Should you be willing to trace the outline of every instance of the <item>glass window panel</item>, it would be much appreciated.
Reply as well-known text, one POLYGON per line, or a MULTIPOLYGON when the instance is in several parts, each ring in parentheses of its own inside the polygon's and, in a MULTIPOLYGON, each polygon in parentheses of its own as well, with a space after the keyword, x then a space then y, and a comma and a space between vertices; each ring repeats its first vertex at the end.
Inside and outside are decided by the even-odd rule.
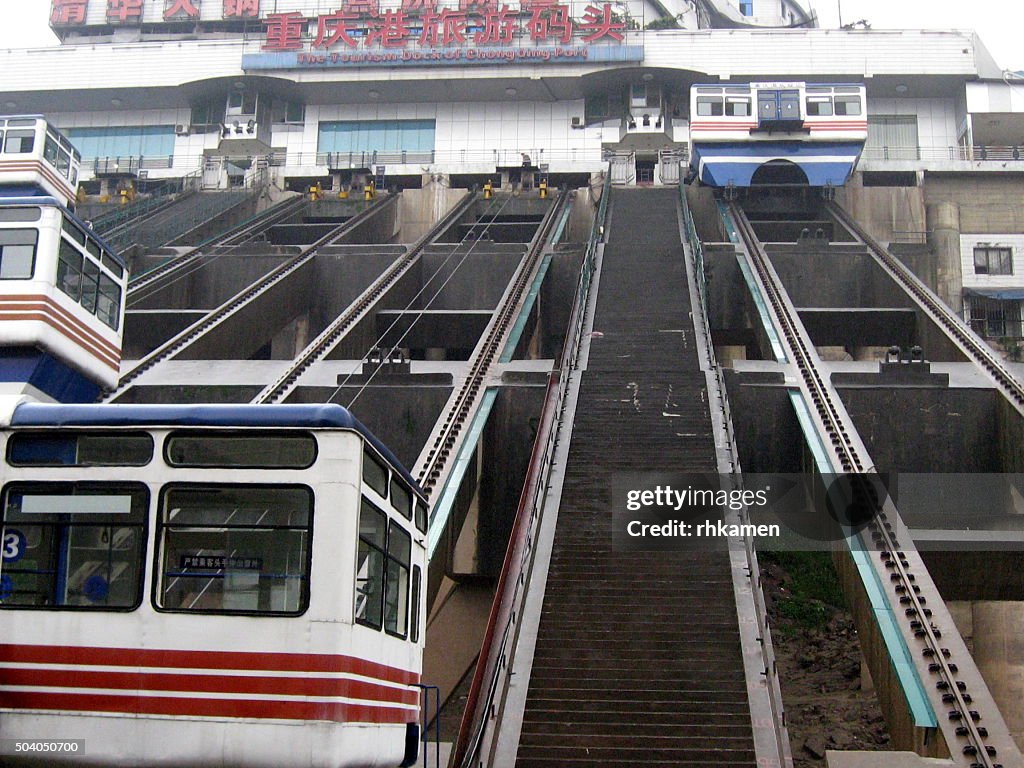
POLYGON ((141 466, 149 463, 153 455, 153 440, 147 433, 86 433, 64 432, 55 434, 18 432, 12 435, 8 443, 8 462, 15 466, 141 466))
POLYGON ((812 97, 807 99, 807 112, 808 116, 831 116, 833 112, 833 106, 831 97, 812 97))
POLYGON ((861 101, 859 96, 835 96, 835 115, 856 116, 861 114, 861 101))
POLYGON ((85 258, 82 279, 82 292, 80 302, 84 309, 95 314, 99 286, 100 266, 90 259, 85 258))
POLYGON ((0 280, 13 279, 30 279, 34 273, 34 264, 38 235, 38 231, 34 229, 17 229, 13 230, 0 230, 0 280))
POLYGON ((428 519, 428 512, 426 504, 421 499, 417 498, 416 501, 416 526, 420 531, 425 533, 427 531, 428 519))
POLYGON ((359 523, 359 538, 356 568, 355 599, 354 614, 357 622, 378 629, 382 627, 384 595, 387 523, 387 516, 364 498, 361 505, 359 523))
POLYGON ((751 103, 749 99, 730 97, 726 97, 725 113, 730 116, 749 116, 751 113, 751 103))
POLYGON ((14 208, 8 208, 0 209, 0 222, 32 222, 41 220, 41 209, 37 207, 18 207, 14 208))
POLYGON ((121 287, 111 278, 105 274, 100 274, 99 291, 96 311, 97 317, 109 327, 116 331, 119 325, 121 302, 121 287))
POLYGON ((388 489, 388 469, 368 450, 364 450, 363 457, 363 482, 383 497, 387 499, 388 489))
POLYGON ((33 152, 35 140, 35 132, 32 130, 8 130, 5 144, 5 152, 13 154, 25 154, 33 152))
POLYGON ((60 243, 56 282, 57 287, 77 302, 81 295, 81 290, 83 255, 72 245, 62 238, 60 243))
POLYGON ((295 615, 307 609, 309 597, 309 571, 313 494, 308 488, 296 486, 224 486, 174 486, 165 491, 160 510, 161 573, 158 607, 168 610, 200 612, 230 612, 295 615))
POLYGON ((412 519, 412 493, 408 488, 395 477, 393 477, 391 483, 391 500, 393 507, 407 519, 412 519))
POLYGON ((721 116, 723 113, 723 99, 712 97, 698 97, 697 102, 697 112, 698 116, 721 116))
POLYGON ((418 643, 420 635, 421 570, 419 566, 414 566, 412 574, 411 605, 410 634, 410 640, 414 643, 418 643))
POLYGON ((172 433, 167 442, 166 453, 167 463, 173 466, 202 467, 283 468, 303 469, 312 465, 317 455, 316 439, 308 433, 285 434, 278 432, 248 432, 244 433, 172 433))
POLYGON ((52 165, 56 166, 58 156, 60 152, 58 143, 55 137, 48 133, 47 132, 44 145, 44 158, 52 165))
POLYGON ((396 522, 391 522, 388 542, 386 583, 384 607, 384 625, 387 632, 404 637, 407 633, 409 593, 409 569, 411 553, 411 536, 396 522))
POLYGON ((2 536, 5 559, 3 570, 11 585, 10 591, 0 598, 0 607, 76 608, 81 609, 130 609, 137 606, 141 597, 141 582, 144 569, 145 526, 148 506, 148 491, 143 485, 106 483, 11 484, 4 491, 4 522, 2 536), (117 500, 114 505, 121 508, 117 514, 103 514, 104 500, 83 503, 85 507, 99 507, 90 512, 50 514, 23 511, 26 499, 57 498, 70 510, 82 497, 103 497, 117 500))

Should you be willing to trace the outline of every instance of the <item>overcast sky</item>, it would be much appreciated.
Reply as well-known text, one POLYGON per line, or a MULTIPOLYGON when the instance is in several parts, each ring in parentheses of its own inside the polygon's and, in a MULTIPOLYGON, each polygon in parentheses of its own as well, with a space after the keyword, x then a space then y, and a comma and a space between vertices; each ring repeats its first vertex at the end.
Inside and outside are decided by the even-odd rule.
MULTIPOLYGON (((818 13, 823 27, 838 27, 840 5, 844 24, 865 19, 876 29, 915 28, 974 29, 978 32, 1000 66, 1012 70, 1024 70, 1024 46, 1020 41, 1024 28, 1024 4, 1016 0, 973 0, 969 4, 959 0, 809 0, 804 0, 804 5, 811 5, 818 13)), ((0 0, 4 10, 0 31, 0 48, 57 44, 47 25, 47 16, 51 0, 0 0)))

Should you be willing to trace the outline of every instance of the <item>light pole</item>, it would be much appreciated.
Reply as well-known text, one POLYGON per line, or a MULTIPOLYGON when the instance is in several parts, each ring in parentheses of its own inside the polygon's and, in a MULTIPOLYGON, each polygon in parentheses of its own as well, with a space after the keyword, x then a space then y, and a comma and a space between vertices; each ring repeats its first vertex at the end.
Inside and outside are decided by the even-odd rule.
POLYGON ((841 29, 843 25, 842 24, 841 0, 837 0, 838 14, 838 27, 841 29))

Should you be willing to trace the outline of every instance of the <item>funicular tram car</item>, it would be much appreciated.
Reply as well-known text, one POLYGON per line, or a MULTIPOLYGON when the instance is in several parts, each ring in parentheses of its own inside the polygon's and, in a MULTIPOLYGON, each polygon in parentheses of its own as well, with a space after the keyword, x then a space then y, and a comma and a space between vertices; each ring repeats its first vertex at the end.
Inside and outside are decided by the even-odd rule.
POLYGON ((867 138, 866 90, 863 84, 839 84, 792 82, 755 82, 732 84, 700 84, 692 86, 690 94, 690 126, 691 166, 701 183, 712 187, 793 186, 836 188, 845 185, 856 166, 867 138))
POLYGON ((406 469, 348 411, 337 405, 190 406, 21 404, 7 410, 0 435, 3 556, 0 586, 0 739, 85 740, 84 750, 25 753, 3 758, 12 765, 139 766, 409 766, 417 754, 428 502, 406 469))
POLYGON ((0 392, 28 392, 40 399, 66 402, 94 400, 101 387, 112 387, 118 381, 127 272, 126 263, 72 211, 81 158, 68 140, 40 116, 0 117, 0 392))

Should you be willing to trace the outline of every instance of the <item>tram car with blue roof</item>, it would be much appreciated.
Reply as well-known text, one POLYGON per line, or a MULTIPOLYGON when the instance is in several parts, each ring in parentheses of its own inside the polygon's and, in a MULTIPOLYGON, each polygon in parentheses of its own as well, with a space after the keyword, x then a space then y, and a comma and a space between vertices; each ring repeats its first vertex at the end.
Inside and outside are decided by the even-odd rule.
POLYGON ((409 766, 417 758, 424 628, 427 499, 393 454, 344 408, 336 405, 189 406, 21 404, 1 419, 3 554, 0 572, 0 739, 85 739, 85 750, 13 755, 10 765, 262 767, 409 766))
POLYGON ((756 82, 747 84, 698 84, 691 87, 690 110, 691 168, 702 183, 712 187, 793 186, 836 188, 845 185, 856 166, 867 138, 866 97, 863 84, 824 84, 797 82, 756 82))
POLYGON ((64 402, 88 402, 94 400, 101 389, 115 386, 119 378, 125 294, 128 276, 126 262, 71 211, 80 160, 72 145, 41 117, 0 117, 0 345, 0 394, 29 394, 37 399, 64 402))

